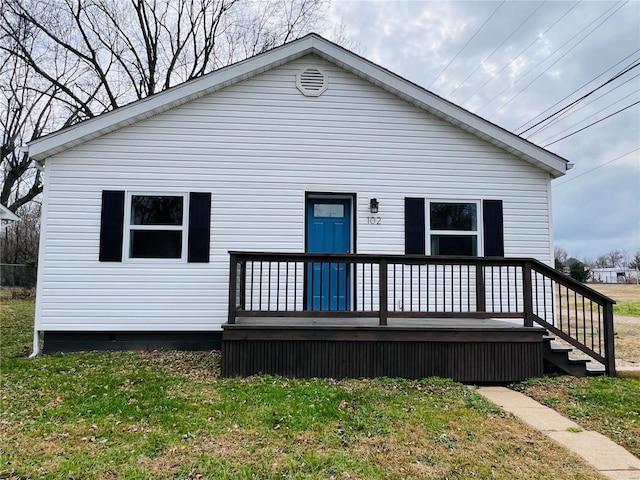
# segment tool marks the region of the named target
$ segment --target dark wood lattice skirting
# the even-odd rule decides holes
[[[521,380],[543,375],[542,332],[537,329],[530,331],[515,329],[508,331],[416,331],[328,329],[319,327],[302,329],[240,328],[236,325],[224,330],[222,345],[222,374],[227,377],[260,374],[274,374],[292,377],[367,378],[384,376],[417,379],[433,376],[445,377],[464,382],[501,383]]]

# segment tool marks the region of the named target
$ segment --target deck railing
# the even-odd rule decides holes
[[[229,323],[234,324],[237,317],[377,317],[380,325],[387,325],[389,318],[408,317],[414,318],[449,317],[522,319],[522,326],[542,326],[604,366],[608,374],[615,375],[613,320],[613,300],[534,259],[478,257],[454,257],[382,255],[266,253],[230,252]]]

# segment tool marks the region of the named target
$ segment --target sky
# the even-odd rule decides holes
[[[569,160],[574,166],[565,176],[552,181],[554,243],[576,258],[591,260],[618,248],[630,256],[640,250],[640,103],[640,79],[640,50],[640,1],[588,1],[584,2],[538,1],[455,2],[334,0],[328,20],[334,25],[341,24],[347,39],[346,47],[401,76]],[[597,88],[601,87],[571,108],[528,132],[524,130]],[[609,118],[572,135],[576,131],[612,114]]]

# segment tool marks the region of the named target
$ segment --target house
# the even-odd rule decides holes
[[[2,229],[3,229],[13,222],[21,220],[20,218],[10,210],[6,207],[0,203],[0,225]]]
[[[603,267],[599,268],[595,268],[591,269],[591,277],[589,281],[593,283],[635,283],[639,277],[638,276],[638,271],[630,268],[610,267]]]
[[[370,312],[384,310],[387,303],[404,315],[420,307],[431,313],[460,315],[483,308],[482,317],[516,316],[522,327],[523,307],[533,299],[527,274],[532,265],[503,259],[534,258],[538,269],[553,261],[550,181],[565,174],[569,162],[314,34],[29,143],[29,155],[45,167],[45,182],[34,347],[37,353],[39,333],[44,333],[44,351],[108,348],[219,348],[225,324],[230,336],[249,338],[237,330],[238,313],[283,312],[286,318],[317,315],[319,311],[363,317],[359,304],[369,301]],[[378,265],[394,259],[375,255],[394,255],[422,263],[415,278],[409,273],[403,298],[378,298],[378,282],[390,280]],[[441,259],[452,255],[475,259],[502,259],[502,263],[478,264],[482,270],[428,266],[425,259]],[[416,302],[407,296],[423,282],[432,281],[431,293]],[[541,295],[536,319],[550,311],[551,292]],[[241,252],[292,253],[299,257],[248,257]],[[497,298],[505,294],[492,311],[478,295]],[[535,350],[542,351],[542,327],[535,330]],[[543,290],[556,281],[546,276],[539,281]],[[330,260],[312,256],[333,253]],[[535,366],[541,373],[542,359]]]

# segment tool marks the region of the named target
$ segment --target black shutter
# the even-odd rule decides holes
[[[121,262],[123,250],[124,212],[125,191],[102,191],[102,198],[99,252],[99,260],[107,262]]]
[[[209,262],[210,236],[211,192],[200,193],[193,192],[190,194],[189,211],[188,242],[188,262],[195,263],[205,263]]]
[[[405,198],[405,254],[425,254],[425,200],[422,198]]]
[[[503,204],[501,200],[483,200],[483,217],[484,239],[484,256],[491,256],[504,257],[504,243],[503,220]]]

